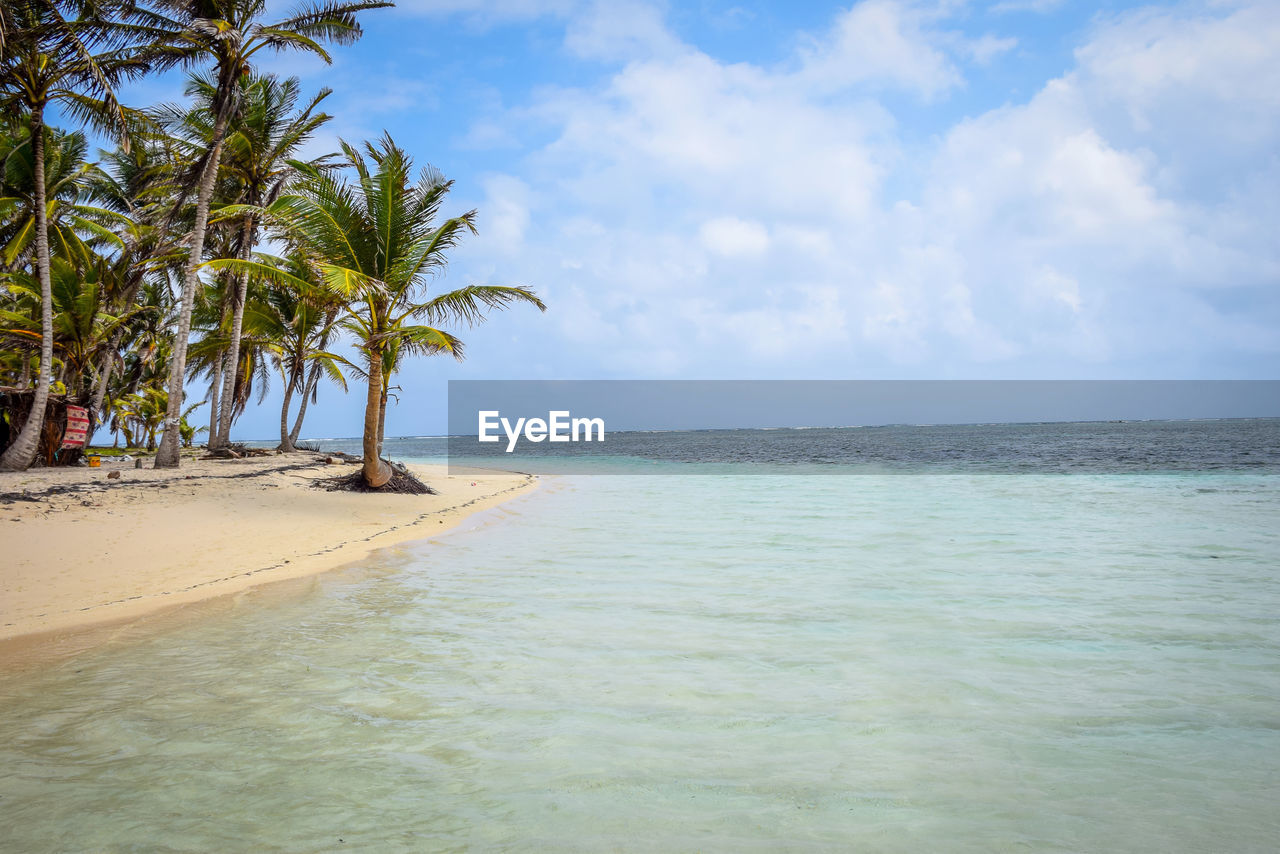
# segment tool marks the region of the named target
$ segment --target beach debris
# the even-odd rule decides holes
[[[250,457],[264,457],[273,455],[275,451],[265,448],[249,447],[239,443],[234,443],[229,445],[209,450],[204,456],[200,457],[201,460],[224,459],[240,459]]]
[[[108,473],[107,478],[109,480],[117,480],[121,479],[121,472],[118,470],[113,470]]]
[[[438,494],[436,490],[425,484],[403,467],[393,463],[391,465],[393,472],[392,477],[383,486],[376,488],[367,485],[360,470],[349,474],[316,481],[313,486],[329,491],[347,491],[367,493],[400,494],[418,495],[427,494]]]

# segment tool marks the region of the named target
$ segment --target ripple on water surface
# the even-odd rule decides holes
[[[1162,476],[580,478],[558,480],[471,530],[380,555],[374,565],[313,580],[301,596],[253,595],[175,628],[146,633],[0,684],[0,798],[5,850],[152,849],[156,850],[538,848],[578,850],[1072,850],[1271,851],[1280,835],[1280,683],[1279,490],[1276,476],[1182,474]]]

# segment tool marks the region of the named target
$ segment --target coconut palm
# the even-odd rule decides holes
[[[166,137],[148,132],[135,132],[133,146],[98,153],[104,167],[91,176],[88,188],[89,198],[99,206],[120,215],[116,228],[123,243],[112,257],[110,282],[113,286],[103,295],[110,312],[125,313],[140,307],[140,298],[146,296],[145,286],[148,281],[157,286],[166,287],[165,273],[180,270],[182,257],[170,233],[163,227],[176,185]],[[125,366],[121,351],[139,331],[135,322],[117,328],[100,364],[90,406],[92,412],[104,417],[109,382]],[[155,300],[142,299],[141,303],[150,307],[153,323],[163,323],[166,314]],[[152,297],[159,292],[153,288]]]
[[[95,249],[106,245],[123,248],[123,241],[113,229],[127,228],[130,224],[127,217],[114,211],[85,203],[86,196],[102,175],[96,163],[86,162],[87,140],[83,132],[67,132],[45,126],[45,220],[51,253],[78,264],[91,263],[96,256]],[[0,245],[0,262],[6,270],[16,270],[31,258],[38,227],[34,160],[28,124],[25,120],[16,127],[16,132],[0,136]]]
[[[81,402],[87,401],[97,366],[114,341],[116,331],[145,308],[135,308],[116,316],[104,311],[104,295],[111,287],[113,267],[109,259],[99,258],[86,267],[78,267],[61,256],[53,256],[51,272],[55,359],[61,364],[59,379],[67,387],[69,396]],[[28,313],[0,310],[0,334],[18,342],[38,343],[41,336],[39,325]],[[20,301],[24,298],[32,305],[40,300],[39,286],[27,272],[9,276],[9,291]]]
[[[211,384],[209,403],[224,403],[231,411],[232,421],[240,416],[254,397],[261,403],[269,389],[275,341],[248,335],[242,336],[235,366],[227,366],[225,362],[230,342],[229,324],[224,305],[217,292],[218,288],[212,284],[203,288],[205,298],[203,304],[198,303],[193,312],[193,327],[201,330],[201,337],[191,343],[188,352],[189,373],[193,376],[208,375],[212,380],[221,376],[224,369],[234,380],[233,391],[224,399],[219,400],[220,382]],[[256,280],[251,282],[246,294],[250,302],[260,298],[262,283]],[[224,283],[233,280],[234,275],[227,270],[218,275]],[[217,419],[211,418],[210,433],[216,431]],[[234,254],[234,241],[228,241],[228,254]]]
[[[195,409],[204,405],[205,401],[200,401],[187,407],[183,412],[179,426],[179,430],[182,447],[186,448],[190,448],[193,444],[195,436],[203,432],[207,432],[207,428],[202,426],[198,428],[188,423],[187,419],[187,415]]]
[[[46,215],[51,255],[55,364],[60,359],[66,372],[66,349],[69,294],[89,293],[84,285],[93,284],[92,310],[77,312],[78,321],[93,322],[97,315],[130,314],[134,301],[130,281],[135,278],[132,261],[140,226],[115,204],[93,205],[86,202],[103,202],[102,187],[111,183],[111,177],[95,164],[83,161],[87,145],[83,132],[68,133],[46,126]],[[0,269],[7,269],[14,286],[9,310],[27,314],[35,333],[33,339],[12,339],[23,356],[20,387],[30,385],[30,366],[41,347],[41,289],[30,261],[35,239],[34,166],[25,117],[0,136]],[[90,408],[94,414],[101,414],[107,376],[115,365],[125,327],[116,324],[110,341],[98,341],[86,354],[86,363],[77,366],[75,376],[82,380],[97,374],[98,380]],[[78,403],[88,404],[90,397],[78,382],[71,382]]]
[[[151,0],[158,14],[155,24],[157,42],[148,57],[159,66],[212,64],[211,79],[214,83],[210,145],[190,173],[197,190],[194,224],[190,234],[169,383],[169,412],[155,465],[170,468],[178,465],[178,424],[181,410],[191,316],[198,285],[211,203],[226,133],[241,98],[242,86],[252,71],[256,55],[263,50],[298,50],[313,53],[329,63],[331,58],[320,42],[351,43],[362,34],[356,15],[361,11],[393,5],[385,1],[327,2],[303,7],[288,17],[273,23],[265,23],[266,0]]]
[[[75,4],[46,0],[6,0],[5,43],[0,58],[0,108],[28,113],[32,151],[34,194],[34,268],[40,285],[42,338],[39,369],[31,412],[15,440],[0,458],[0,469],[25,469],[34,461],[37,450],[50,388],[53,356],[53,324],[45,165],[45,108],[56,102],[74,116],[124,133],[124,113],[116,99],[113,88],[124,76],[144,70],[147,66],[124,46],[131,33],[109,15],[120,10],[115,4]],[[92,16],[68,17],[67,12],[95,12]]]
[[[347,385],[340,366],[349,363],[345,359],[326,350],[337,323],[341,304],[332,291],[316,282],[310,266],[302,256],[296,254],[285,259],[260,256],[261,260],[279,268],[308,287],[299,287],[291,281],[265,283],[256,298],[250,300],[246,310],[245,322],[246,338],[267,343],[282,379],[284,392],[280,420],[280,451],[293,451],[305,414],[309,398],[315,395],[319,378],[322,373],[345,392]],[[300,392],[302,398],[297,418],[291,430],[288,423],[293,395]]]
[[[159,278],[149,278],[143,281],[138,300],[139,311],[127,322],[124,335],[127,345],[118,352],[120,364],[118,372],[113,372],[108,386],[107,400],[114,401],[147,388],[158,388],[164,385],[168,375],[172,349],[173,301],[168,283]]]
[[[240,110],[227,135],[223,160],[223,173],[236,190],[239,205],[223,207],[217,218],[239,222],[238,257],[247,261],[256,242],[260,215],[259,208],[275,200],[295,173],[291,158],[331,116],[315,111],[332,90],[323,89],[299,109],[301,86],[297,77],[281,81],[272,74],[253,78],[245,87]],[[225,365],[237,365],[249,276],[237,275],[235,291],[230,294],[231,322]],[[222,406],[210,447],[227,443],[232,415],[232,405]],[[223,377],[221,401],[230,402],[236,379],[235,371],[221,370]],[[212,101],[214,94],[210,81],[198,80],[197,101]],[[327,158],[322,157],[309,162],[321,166]]]
[[[168,398],[166,390],[152,387],[126,396],[118,401],[114,409],[112,429],[125,435],[127,447],[144,447],[149,451],[155,451],[157,447],[156,436],[168,412]],[[187,423],[187,416],[205,403],[200,401],[185,408],[180,414],[180,436],[184,446],[189,447],[195,436],[206,428],[196,429]]]
[[[500,309],[520,301],[546,310],[538,296],[526,287],[472,285],[431,298],[426,293],[428,282],[445,269],[447,253],[466,232],[475,233],[475,210],[439,222],[438,213],[453,183],[432,168],[425,168],[414,182],[412,160],[387,134],[376,144],[366,143],[364,154],[344,142],[342,148],[357,180],[351,181],[326,169],[303,168],[295,190],[281,197],[269,211],[312,263],[323,285],[349,299],[341,326],[355,337],[368,385],[363,434],[364,478],[371,487],[384,486],[392,472],[380,456],[385,410],[383,396],[389,382],[388,361],[393,369],[400,355],[447,353],[461,360],[464,346],[458,337],[431,324],[449,322],[474,323],[483,320],[486,309]],[[282,283],[297,279],[267,265],[225,261],[220,266],[235,266]]]

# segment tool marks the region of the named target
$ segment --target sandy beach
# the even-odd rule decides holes
[[[358,469],[354,463],[328,464],[323,454],[301,452],[238,460],[185,460],[179,469],[135,469],[132,463],[104,459],[102,468],[42,468],[0,476],[0,659],[13,659],[24,650],[60,643],[69,635],[144,616],[168,608],[241,591],[257,585],[305,576],[342,566],[378,548],[439,533],[534,486],[533,477],[503,472],[450,478],[444,466],[412,465],[413,472],[437,491],[436,495],[387,495],[326,491],[316,483]]]

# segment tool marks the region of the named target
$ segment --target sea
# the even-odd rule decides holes
[[[480,515],[449,534],[380,552],[354,566],[123,628],[97,648],[32,671],[0,675],[0,851],[431,851],[1276,852],[1280,839],[1280,420],[726,431],[610,436],[590,468],[565,463],[534,492]],[[395,459],[441,462],[444,439],[396,439],[385,448]],[[327,440],[322,447],[355,451],[358,442]]]

